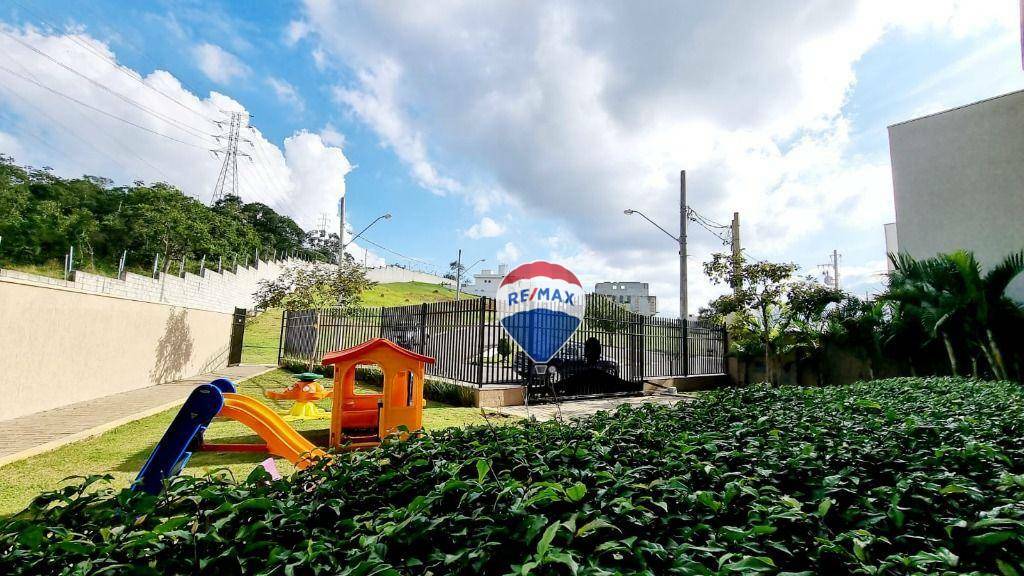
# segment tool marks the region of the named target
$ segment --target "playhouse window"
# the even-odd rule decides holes
[[[382,393],[383,383],[383,370],[380,365],[372,362],[360,363],[355,366],[355,395],[375,395]]]

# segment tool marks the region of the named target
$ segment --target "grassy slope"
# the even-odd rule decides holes
[[[243,342],[242,362],[248,364],[277,364],[277,357],[281,326],[282,309],[270,309],[250,320],[246,325]]]
[[[386,306],[395,306],[455,300],[455,291],[442,286],[417,282],[379,284],[364,292],[362,296],[362,304],[367,307]],[[263,364],[276,364],[280,333],[281,309],[272,309],[261,314],[247,324],[243,345],[242,363]]]
[[[147,418],[121,426],[98,437],[74,443],[41,455],[0,467],[0,516],[12,514],[24,508],[33,497],[41,492],[58,488],[64,478],[74,475],[112,474],[116,486],[127,486],[133,480],[155,444],[177,412],[175,408]],[[268,455],[257,453],[240,453],[224,454],[201,452],[193,456],[185,470],[189,474],[198,475],[225,468],[238,478],[243,478]],[[479,409],[454,407],[429,401],[424,412],[424,428],[435,429],[484,422]],[[291,403],[266,400],[263,391],[283,388],[293,381],[291,374],[283,370],[276,370],[240,384],[240,392],[262,400],[280,414],[286,412]],[[205,436],[212,442],[258,442],[259,438],[243,425],[234,421],[215,421]],[[294,427],[319,441],[325,441],[329,420],[291,422]],[[294,469],[286,460],[277,459],[278,469],[285,475]],[[320,404],[328,409],[331,401],[325,400]]]

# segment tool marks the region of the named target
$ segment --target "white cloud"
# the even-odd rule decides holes
[[[305,21],[299,20],[289,22],[285,29],[284,36],[284,42],[286,46],[291,47],[295,46],[300,41],[308,35],[310,31],[309,25]]]
[[[844,106],[855,81],[854,64],[890,31],[1015,35],[1014,3],[1007,0],[975,9],[978,3],[953,0],[905,3],[835,0],[807,4],[800,0],[754,4],[690,2],[514,4],[352,4],[306,0],[306,16],[321,49],[348,65],[356,80],[334,90],[338,103],[373,129],[407,166],[420,185],[440,193],[460,193],[472,201],[478,192],[466,175],[478,176],[534,217],[555,218],[581,249],[562,255],[601,276],[650,281],[666,303],[675,300],[674,246],[642,220],[621,215],[626,207],[642,210],[673,230],[678,219],[678,170],[687,168],[690,206],[725,223],[734,209],[742,213],[744,241],[755,257],[787,258],[786,249],[834,231],[845,231],[844,241],[866,243],[880,239],[881,223],[892,219],[892,204],[887,159],[852,155]],[[690,247],[693,302],[715,293],[700,275],[700,262],[722,244],[711,235],[694,228]],[[436,159],[458,158],[459,172]]]
[[[251,71],[248,66],[231,53],[216,45],[208,43],[204,43],[193,47],[193,53],[198,67],[209,79],[220,84],[229,84],[235,80],[247,77]]]
[[[266,82],[272,89],[279,101],[292,107],[296,112],[301,113],[305,110],[305,103],[298,91],[293,85],[284,80],[273,77],[267,77]]]
[[[392,61],[382,61],[378,67],[362,69],[359,74],[362,89],[356,90],[337,87],[333,90],[335,98],[346,105],[362,120],[371,126],[396,155],[409,165],[413,175],[422,186],[438,194],[461,191],[462,185],[454,180],[440,174],[428,157],[422,135],[411,128],[395,96],[402,70]]]
[[[508,264],[512,266],[518,265],[521,255],[520,249],[512,242],[507,242],[497,253],[496,257],[498,264]]]
[[[505,226],[497,222],[491,218],[485,216],[477,223],[471,226],[464,234],[471,239],[490,238],[499,236],[505,233]]]
[[[144,77],[121,65],[111,66],[117,56],[104,44],[86,36],[54,35],[0,25],[0,30],[56,58],[135,103],[129,103],[71,73],[0,33],[0,53],[11,56],[6,66],[24,79],[0,70],[0,106],[13,120],[0,135],[0,151],[13,155],[18,162],[53,167],[57,174],[68,176],[102,175],[124,184],[135,180],[168,182],[192,196],[209,202],[221,163],[209,150],[222,146],[213,136],[224,130],[212,121],[224,119],[221,110],[246,110],[241,103],[215,91],[204,99],[186,90],[174,76],[160,69]],[[262,202],[295,218],[306,230],[314,227],[321,212],[329,214],[336,229],[336,201],[345,189],[345,175],[352,169],[341,148],[327,143],[318,135],[301,130],[285,140],[282,150],[255,128],[244,135],[252,144],[243,144],[240,150],[252,156],[252,160],[238,159],[239,193],[244,200]],[[73,97],[125,121],[87,109],[32,82]],[[88,42],[102,57],[82,47],[81,42]],[[344,140],[340,135],[333,136],[335,143]]]
[[[332,124],[329,123],[321,130],[320,135],[325,144],[341,148],[345,146],[346,140],[344,134],[337,130]]]

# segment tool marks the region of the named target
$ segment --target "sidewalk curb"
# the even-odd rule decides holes
[[[91,428],[70,434],[59,439],[43,443],[21,451],[0,457],[0,467],[51,451],[69,444],[98,436],[115,428],[159,413],[183,404],[192,389],[184,389],[182,399],[169,402],[131,414]],[[267,373],[278,368],[277,366],[269,366],[264,370],[240,379],[236,383],[240,383]]]

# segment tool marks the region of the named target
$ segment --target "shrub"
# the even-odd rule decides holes
[[[626,407],[569,424],[524,422],[508,426],[447,429],[384,445],[377,451],[339,454],[334,465],[323,465],[275,482],[259,469],[237,485],[223,478],[177,478],[160,497],[98,488],[96,479],[40,497],[20,516],[0,523],[0,573],[114,572],[169,573],[399,574],[403,573],[668,574],[855,574],[1021,573],[1024,549],[1024,401],[1017,384],[936,378],[891,380],[831,388],[753,387],[712,391],[689,405]]]
[[[470,407],[476,406],[476,398],[472,388],[447,381],[427,379],[425,383],[424,395],[427,399],[455,406]]]

